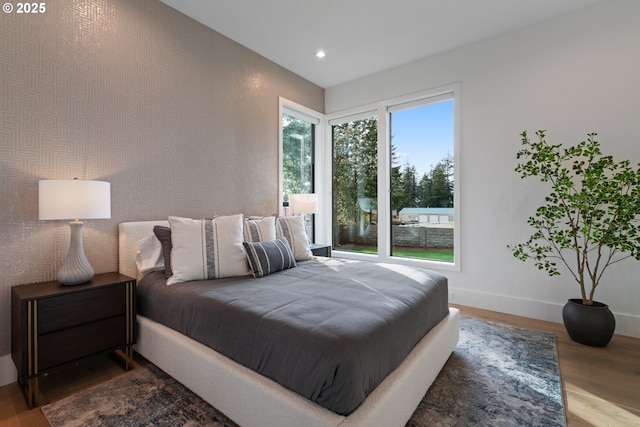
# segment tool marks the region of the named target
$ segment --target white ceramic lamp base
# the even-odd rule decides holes
[[[82,238],[82,230],[83,222],[77,221],[73,221],[69,223],[71,228],[71,235],[69,251],[65,260],[58,273],[57,279],[64,285],[76,285],[88,282],[94,275],[94,271],[84,254]]]

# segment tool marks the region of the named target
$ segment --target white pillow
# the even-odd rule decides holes
[[[223,216],[212,219],[204,219],[198,220],[176,217],[169,217],[172,244],[171,259],[173,275],[167,279],[167,285],[194,280],[202,280],[247,275],[251,273],[248,264],[243,246],[243,214]]]
[[[244,220],[244,241],[249,242],[264,242],[277,239],[276,238],[275,216],[270,216],[261,218]]]
[[[136,255],[136,263],[140,277],[151,271],[159,271],[164,269],[164,259],[162,251],[162,246],[160,242],[154,234],[152,234],[137,242],[138,248]]]
[[[296,261],[300,261],[312,259],[313,255],[310,249],[309,240],[305,227],[303,216],[290,216],[286,217],[278,217],[276,220],[276,238],[286,237],[290,245]]]

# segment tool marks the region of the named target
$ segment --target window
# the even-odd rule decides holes
[[[333,228],[333,247],[342,250],[369,253],[377,253],[378,181],[377,167],[378,163],[378,123],[376,115],[332,124],[333,176],[332,184]]]
[[[309,122],[298,118],[285,112],[282,117],[282,136],[283,146],[282,150],[283,184],[283,201],[285,204],[289,202],[289,195],[299,193],[313,193],[314,189],[314,176],[313,172],[314,158],[314,146],[315,124]]]
[[[455,98],[457,86],[453,85],[440,90],[382,102],[368,108],[369,112],[350,111],[349,115],[329,117],[332,150],[329,174],[331,178],[332,231],[334,255],[350,258],[376,258],[383,261],[392,261],[446,269],[459,269],[459,190],[456,186],[457,132],[457,109]]]
[[[391,255],[395,256],[449,262],[454,262],[454,228],[455,224],[454,189],[454,100],[446,95],[442,97],[437,97],[389,107],[390,117],[391,169]]]
[[[281,130],[280,159],[280,198],[281,214],[288,215],[289,199],[291,194],[305,194],[317,192],[315,178],[316,143],[319,133],[320,114],[294,103],[281,98],[280,103]],[[306,215],[307,221],[307,231],[312,241],[314,241],[315,229],[315,215]]]

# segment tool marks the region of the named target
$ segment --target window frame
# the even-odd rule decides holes
[[[283,204],[284,195],[283,186],[284,181],[283,176],[283,159],[284,147],[282,117],[286,114],[314,124],[312,167],[313,192],[318,195],[318,214],[314,223],[315,242],[326,242],[325,235],[325,221],[317,221],[318,217],[322,218],[325,209],[323,193],[324,191],[324,185],[322,177],[324,170],[324,162],[325,160],[322,148],[324,144],[325,115],[302,105],[289,100],[283,97],[279,97],[278,120],[278,197],[277,201],[278,211],[278,215],[283,216],[285,212]]]
[[[391,256],[391,215],[378,215],[378,254],[366,254],[342,251],[337,248],[332,248],[332,256],[342,258],[384,262],[409,265],[447,271],[461,271],[461,227],[462,207],[460,203],[461,188],[460,140],[460,85],[456,83],[448,85],[403,96],[386,99],[378,102],[326,115],[326,129],[327,141],[323,142],[324,167],[321,179],[324,188],[331,188],[331,179],[333,175],[333,159],[331,135],[331,126],[374,113],[378,118],[378,212],[391,212],[391,174],[390,117],[394,108],[422,105],[444,99],[454,99],[454,145],[453,149],[454,167],[454,262],[448,262]],[[329,218],[329,223],[325,230],[332,230],[332,194],[323,201],[323,218]],[[329,232],[328,240],[333,246],[332,235]]]
[[[331,242],[332,250],[335,250],[334,239],[334,226],[333,222],[334,218],[333,206],[334,186],[334,179],[333,169],[334,161],[333,154],[334,156],[333,126],[360,120],[365,120],[374,117],[378,120],[378,133],[380,130],[378,115],[378,109],[373,110],[365,110],[354,114],[350,114],[333,119],[327,119],[327,140],[326,144],[329,148],[330,153],[327,162],[330,173],[325,173],[324,176],[328,177],[326,187],[331,189],[329,198],[326,203],[328,208],[326,215],[329,219],[329,229],[331,233],[328,241]],[[378,151],[378,168],[380,163],[379,144],[379,137],[375,146]],[[338,255],[346,253],[358,256],[358,252],[344,251],[339,251]],[[380,206],[378,202],[376,209],[378,213],[377,217],[380,218]],[[380,180],[378,179],[376,187],[378,192],[380,192]],[[367,258],[369,254],[360,254]],[[375,253],[370,255],[375,256]]]

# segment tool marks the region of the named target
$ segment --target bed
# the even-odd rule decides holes
[[[182,383],[241,426],[381,426],[400,426],[406,423],[451,353],[457,342],[459,311],[449,307],[447,314],[413,348],[399,366],[383,379],[354,410],[344,411],[344,416],[322,406],[196,341],[179,332],[145,316],[138,315],[138,341],[135,348],[140,354]],[[134,257],[138,249],[137,242],[151,234],[155,225],[168,226],[168,221],[145,221],[120,224],[119,268],[121,273],[134,277],[139,276]],[[320,268],[309,263],[310,268]]]

